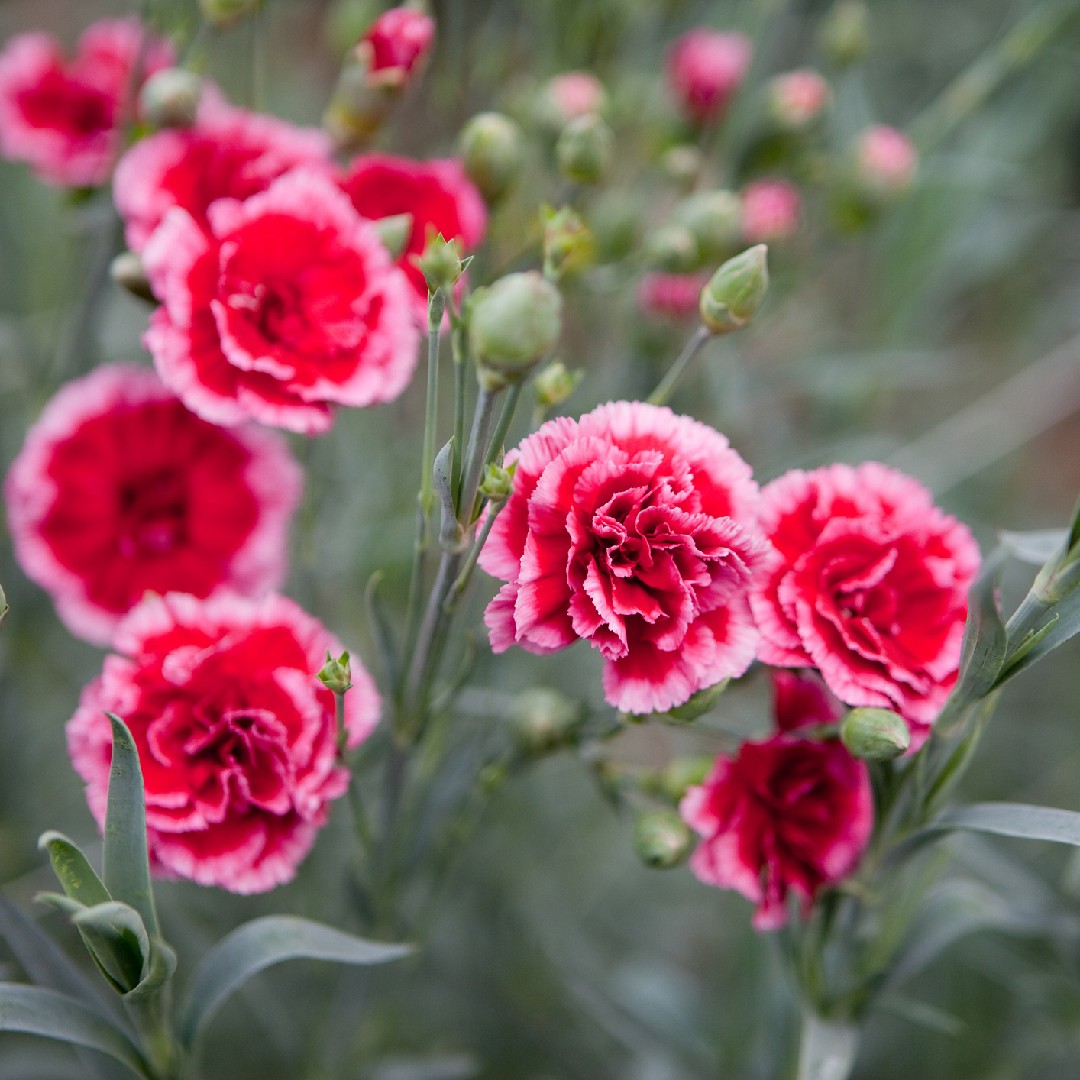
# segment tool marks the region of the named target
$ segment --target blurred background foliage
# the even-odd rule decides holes
[[[1003,0],[873,0],[867,56],[848,71],[826,71],[836,94],[825,138],[837,154],[871,121],[907,129],[924,149],[916,191],[867,229],[845,233],[831,225],[827,203],[811,193],[801,234],[772,254],[774,288],[756,324],[730,344],[712,345],[671,404],[722,429],[764,482],[789,467],[874,458],[893,462],[925,481],[990,550],[996,531],[1063,525],[1080,487],[1080,4]],[[426,943],[413,962],[360,973],[297,963],[265,975],[231,1003],[209,1037],[206,1077],[369,1077],[375,1080],[776,1077],[790,1052],[792,1002],[769,937],[752,933],[746,901],[702,886],[687,873],[646,870],[630,849],[630,822],[611,810],[577,756],[564,752],[503,784],[462,828],[469,841],[447,862],[436,895],[413,898],[413,929]],[[800,66],[823,67],[816,32],[829,5],[811,0],[438,0],[435,59],[382,136],[379,148],[424,157],[447,156],[466,118],[489,107],[524,116],[544,79],[574,67],[592,69],[607,85],[619,157],[608,182],[579,201],[603,252],[634,251],[678,195],[657,164],[679,129],[661,80],[665,44],[697,23],[753,34],[755,65],[724,140],[726,181],[739,183],[754,171],[753,139],[764,77]],[[912,1076],[1075,1080],[1080,1059],[1080,937],[1072,928],[1051,945],[1025,934],[1024,912],[1042,905],[1074,915],[1080,902],[1080,864],[1059,850],[957,840],[955,870],[975,934],[962,939],[885,1002],[873,1019],[855,1076],[891,1080]],[[140,357],[145,311],[104,276],[119,230],[107,205],[71,201],[8,162],[0,165],[0,464],[6,470],[40,408],[62,382],[105,360]],[[392,605],[404,595],[424,394],[419,379],[404,398],[382,409],[342,412],[328,437],[292,443],[307,472],[307,496],[294,529],[294,568],[286,590],[373,662],[360,596],[371,573],[384,568]],[[64,747],[64,725],[102,653],[68,636],[44,596],[13,565],[8,536],[0,530],[0,574],[12,611],[0,640],[0,880],[24,909],[50,876],[34,840],[48,826],[62,829],[93,850],[95,830]],[[201,66],[233,99],[304,123],[317,124],[344,52],[381,6],[364,0],[269,0],[258,18],[200,41]],[[963,787],[963,797],[1020,800],[1080,809],[1080,652],[1075,641],[1007,691]],[[692,329],[644,322],[625,263],[601,262],[572,281],[562,359],[587,375],[565,410],[576,414],[611,396],[644,396]],[[259,913],[288,911],[362,930],[348,884],[349,813],[342,804],[295,883],[263,897],[243,898],[173,882],[159,886],[161,918],[184,966],[232,926]],[[494,664],[481,638],[476,671],[449,732],[447,775],[433,781],[426,814],[443,814],[442,793],[472,776],[485,755],[478,731],[500,740],[516,689],[552,684],[601,708],[597,657],[582,647],[549,659],[509,654]],[[524,183],[496,214],[473,280],[538,261],[536,206],[561,196],[548,145],[535,139]],[[133,5],[89,0],[3,0],[0,39],[40,26],[70,43],[89,22]],[[0,1074],[9,1079],[84,1075],[65,1052],[6,1035],[0,1043]],[[617,749],[628,762],[662,763],[677,749],[716,750],[715,736],[652,726],[632,732]],[[768,726],[765,680],[752,676],[724,698],[715,719],[745,736]],[[143,3],[158,25],[189,33],[197,18],[193,1]],[[79,953],[74,933],[52,914],[51,929]],[[990,82],[954,83],[976,63]]]

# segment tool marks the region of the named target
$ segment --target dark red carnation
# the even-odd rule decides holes
[[[384,74],[390,71],[403,80],[409,76],[426,57],[434,38],[435,25],[430,16],[413,8],[399,7],[388,10],[380,15],[360,40],[360,46],[370,49],[370,72]]]

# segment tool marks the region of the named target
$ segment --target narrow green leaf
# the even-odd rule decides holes
[[[9,608],[2,586],[0,586],[0,625],[1,627],[7,615]]]
[[[175,951],[159,937],[150,940],[150,956],[142,980],[125,996],[125,1000],[134,1000],[147,997],[161,990],[169,981],[175,972],[177,961]]]
[[[150,942],[143,920],[135,910],[128,905],[114,901],[84,909],[72,916],[72,922],[82,934],[89,936],[100,942],[110,944],[119,965],[118,981],[123,985],[125,994],[141,983],[150,966]]]
[[[188,988],[186,1000],[180,1011],[177,1029],[180,1043],[190,1050],[202,1029],[226,998],[250,978],[267,967],[291,959],[316,959],[356,965],[383,963],[404,957],[412,951],[412,946],[368,941],[315,922],[293,916],[269,916],[248,922],[227,935],[206,954]]]
[[[999,541],[1011,557],[1025,563],[1040,567],[1062,549],[1069,534],[1068,529],[1049,529],[1020,532],[1001,532]]]
[[[105,885],[112,897],[133,907],[141,916],[147,932],[153,936],[159,933],[150,880],[148,863],[143,779],[137,749],[130,733],[123,721],[115,714],[107,713],[113,729],[113,746],[104,837],[103,876]]]
[[[112,900],[108,891],[79,848],[67,837],[57,831],[48,831],[39,838],[38,847],[48,851],[52,867],[67,896],[89,907]]]
[[[0,982],[0,1031],[10,1031],[36,1035],[95,1050],[106,1054],[128,1067],[133,1073],[148,1080],[151,1076],[150,1068],[134,1043],[122,1032],[78,1001],[50,989]]]
[[[400,674],[397,647],[395,643],[393,631],[382,602],[378,595],[378,589],[384,575],[382,571],[376,571],[369,579],[364,592],[364,605],[368,623],[374,636],[384,679],[384,686],[393,687],[398,685]]]
[[[1005,658],[1007,646],[1007,633],[998,605],[998,592],[1004,561],[1004,548],[998,548],[984,563],[979,575],[969,594],[969,608],[962,648],[959,678],[952,697],[958,704],[977,700],[989,692],[994,685]]]
[[[989,802],[972,804],[948,811],[928,827],[935,831],[969,830],[1007,837],[1067,844],[1080,847],[1080,812],[1020,803]]]
[[[1015,656],[1000,676],[999,683],[1015,675],[1080,633],[1080,587],[1067,595],[1054,606],[1049,621],[1026,638]]]
[[[799,1053],[797,1080],[845,1080],[850,1074],[858,1048],[859,1032],[854,1024],[825,1020],[807,1009],[804,1013]]]

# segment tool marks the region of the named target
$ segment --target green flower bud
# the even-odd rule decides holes
[[[847,67],[859,61],[866,52],[869,36],[869,11],[863,0],[837,0],[821,24],[819,41],[822,50],[832,63],[838,67]]]
[[[570,370],[560,361],[554,361],[538,373],[534,381],[534,388],[537,404],[545,410],[559,405],[569,397],[581,382],[585,374],[582,369]]]
[[[377,219],[372,222],[380,239],[392,259],[396,261],[404,251],[411,232],[413,219],[411,213],[403,213]]]
[[[493,503],[502,503],[512,491],[514,467],[508,469],[496,464],[485,465],[479,489],[480,495]]]
[[[522,171],[523,163],[522,133],[518,124],[510,118],[496,112],[486,112],[474,116],[463,128],[459,137],[459,149],[466,173],[488,203],[496,203],[513,186]]]
[[[334,658],[327,651],[327,661],[323,668],[318,672],[317,677],[326,687],[336,694],[342,694],[352,687],[351,676],[350,656],[348,651],[344,651],[339,658]]]
[[[701,171],[703,159],[700,149],[692,144],[679,144],[668,149],[661,158],[660,165],[665,174],[682,189],[690,190],[696,182]]]
[[[646,236],[644,246],[644,259],[650,267],[674,273],[684,273],[696,270],[701,261],[701,254],[695,237],[684,225],[670,224],[655,229]]]
[[[647,811],[639,816],[634,826],[633,843],[635,853],[647,866],[658,869],[666,869],[678,866],[687,858],[693,845],[692,832],[675,811],[665,809]]]
[[[724,258],[737,246],[740,238],[742,211],[740,197],[729,191],[714,191],[694,194],[681,201],[676,208],[673,217],[675,223],[689,231],[696,241],[701,257],[708,262]]]
[[[536,687],[524,691],[517,696],[510,717],[517,739],[524,750],[531,754],[547,753],[574,742],[585,718],[583,706],[550,688]]]
[[[728,260],[719,267],[701,293],[700,310],[701,321],[712,334],[725,334],[742,328],[751,321],[763,301],[768,288],[767,245],[759,244]]]
[[[199,9],[204,18],[214,26],[222,27],[232,24],[257,10],[262,5],[262,0],[199,0]]]
[[[595,183],[602,179],[614,161],[615,141],[613,132],[604,120],[595,114],[587,114],[575,118],[566,125],[556,142],[556,158],[559,169],[566,178],[576,183],[588,184]]]
[[[113,259],[109,268],[111,278],[130,293],[140,299],[156,303],[157,301],[139,256],[132,252],[122,252]]]
[[[860,707],[849,711],[842,721],[840,727],[840,739],[853,757],[869,761],[888,761],[904,753],[910,747],[910,731],[905,720],[895,712],[881,708]]]
[[[726,689],[731,680],[725,679],[711,686],[698,691],[694,694],[683,704],[670,710],[664,715],[671,720],[681,723],[689,723],[694,721],[712,710],[721,695]]]
[[[544,276],[550,280],[556,281],[566,274],[578,271],[592,260],[594,248],[592,236],[580,215],[567,206],[558,210],[545,206],[540,210],[544,232],[543,246]]]
[[[167,68],[156,72],[147,79],[139,93],[139,113],[144,120],[158,128],[179,128],[190,127],[195,121],[203,85],[202,80],[194,73],[178,68]]]
[[[440,234],[431,233],[428,237],[424,250],[416,261],[416,265],[421,269],[430,293],[441,289],[445,293],[450,292],[463,273],[460,248],[456,239],[448,241]]]
[[[522,272],[508,275],[475,292],[469,302],[469,341],[482,385],[491,391],[519,381],[551,351],[560,336],[562,299],[558,289],[536,272]]]
[[[673,759],[660,775],[660,789],[663,795],[675,803],[679,802],[689,788],[703,783],[713,767],[713,759],[707,756],[693,756]]]

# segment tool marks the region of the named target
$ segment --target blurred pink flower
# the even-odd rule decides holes
[[[797,188],[788,181],[780,179],[762,179],[748,184],[742,194],[742,231],[744,239],[750,243],[772,242],[787,239],[795,233],[798,227],[801,208],[801,198]]]
[[[61,617],[72,632],[97,644],[108,644],[119,620],[149,591],[183,590],[204,598],[226,589],[255,597],[281,585],[287,569],[287,526],[301,494],[302,474],[279,436],[255,429],[224,431],[190,413],[150,370],[115,363],[67,385],[48,404],[9,471],[3,490],[16,557],[27,574],[50,593]]]
[[[488,573],[507,581],[484,614],[493,649],[500,653],[516,643],[532,652],[548,653],[584,639],[603,654],[605,698],[616,708],[633,713],[668,710],[685,702],[697,691],[744,672],[753,657],[757,638],[747,606],[747,593],[769,550],[755,529],[757,489],[747,465],[716,430],[664,408],[636,402],[616,402],[602,406],[577,421],[564,417],[547,422],[506,459],[517,463],[512,493],[494,525],[479,561]]]
[[[686,274],[659,272],[649,272],[642,277],[639,283],[636,296],[638,309],[646,316],[659,319],[682,320],[697,316],[701,290],[710,278],[707,274]]]
[[[548,99],[555,107],[563,124],[579,116],[601,111],[605,100],[605,91],[599,79],[590,72],[580,71],[573,71],[559,74],[551,78],[543,90]]]
[[[121,144],[125,106],[136,101],[137,90],[146,76],[172,63],[173,53],[169,44],[156,38],[143,43],[143,30],[136,18],[98,21],[82,34],[73,59],[66,59],[54,38],[40,31],[11,37],[0,53],[0,152],[4,157],[28,163],[41,178],[56,185],[93,186],[106,182]]]
[[[769,95],[772,114],[784,127],[794,130],[800,130],[811,124],[822,112],[829,100],[830,92],[828,85],[819,73],[809,69],[801,69],[777,76],[771,81]]]
[[[272,595],[255,602],[224,595],[203,602],[185,594],[173,593],[146,598],[121,624],[100,676],[86,687],[67,729],[68,747],[76,771],[86,783],[89,806],[100,825],[104,823],[111,756],[111,728],[105,712],[113,711],[127,723],[138,748],[145,786],[148,847],[154,871],[241,893],[263,892],[291,879],[327,818],[329,802],[345,792],[350,775],[339,759],[334,695],[315,678],[329,652],[338,655],[342,646],[313,618],[284,597]],[[378,720],[380,702],[370,677],[354,657],[351,690],[344,696],[347,744],[354,747],[366,738]]]
[[[272,181],[298,165],[331,167],[329,138],[323,131],[297,127],[276,118],[250,112],[227,104],[213,88],[207,87],[200,102],[196,124],[190,128],[163,130],[138,141],[119,161],[114,180],[114,200],[126,227],[126,240],[131,250],[140,251],[170,208],[181,207],[201,227],[208,228],[207,213],[211,204],[221,198],[244,199],[266,189]]]
[[[882,125],[876,125],[867,129],[859,136],[856,146],[856,161],[860,179],[872,190],[884,195],[899,194],[910,186],[916,173],[918,162],[917,151],[908,137],[897,129]]]
[[[389,10],[380,15],[359,41],[358,49],[370,49],[370,73],[385,76],[390,75],[403,81],[411,75],[427,56],[434,39],[435,25],[430,16],[409,7],[398,7]]]
[[[668,54],[666,68],[669,85],[683,112],[693,121],[703,123],[722,115],[734,95],[743,83],[751,63],[752,45],[748,38],[738,33],[724,33],[701,27],[688,31],[674,43]]]
[[[341,191],[323,173],[300,168],[276,180],[268,189],[241,202],[220,198],[209,207],[206,233],[184,208],[171,209],[142,252],[144,267],[162,306],[155,311],[144,339],[162,378],[192,410],[212,422],[232,425],[250,419],[308,434],[324,432],[332,422],[331,404],[363,406],[391,400],[403,391],[415,367],[419,335],[408,282],[389,257],[372,223],[359,217]]]
[[[980,564],[977,546],[966,527],[934,506],[929,492],[913,479],[875,462],[858,466],[834,465],[811,472],[793,471],[768,484],[762,493],[761,525],[778,553],[777,563],[755,585],[750,601],[762,638],[758,656],[765,663],[790,667],[816,667],[835,696],[848,705],[885,707],[899,712],[912,726],[912,747],[924,741],[956,678],[967,608],[967,592]]]

